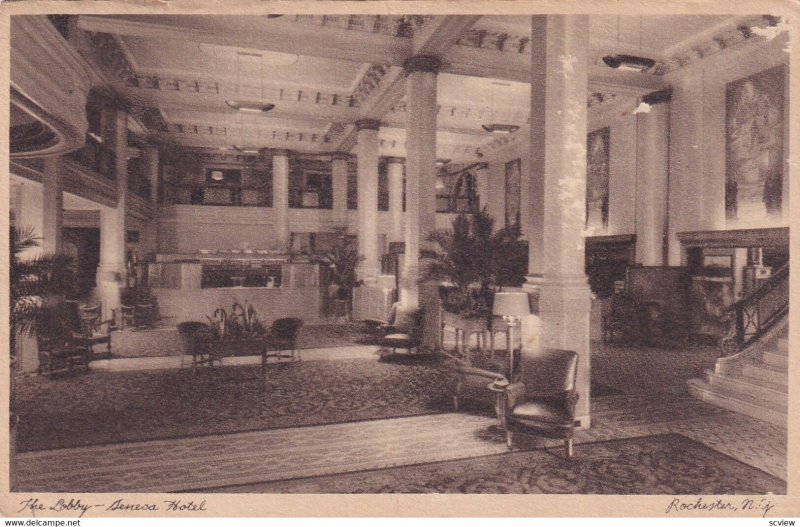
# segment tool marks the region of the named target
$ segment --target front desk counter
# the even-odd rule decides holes
[[[151,290],[157,298],[160,316],[170,325],[186,321],[206,321],[219,306],[229,309],[234,302],[248,302],[253,305],[261,322],[267,324],[279,318],[296,317],[309,321],[319,319],[323,292],[319,279],[319,265],[310,263],[293,263],[254,258],[244,258],[225,260],[218,258],[198,258],[159,262],[150,264],[148,273]]]

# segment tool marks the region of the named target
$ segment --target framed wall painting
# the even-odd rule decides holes
[[[757,220],[781,214],[782,200],[784,113],[784,66],[778,66],[729,83],[726,90],[726,175],[725,196],[726,218],[731,219]]]
[[[610,128],[606,127],[587,134],[587,177],[586,200],[586,225],[587,229],[605,230],[608,224],[609,202],[610,138]]]
[[[505,225],[508,226],[520,222],[521,192],[521,160],[519,158],[505,163]]]

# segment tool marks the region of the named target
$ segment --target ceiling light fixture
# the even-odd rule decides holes
[[[602,58],[603,62],[609,67],[623,71],[645,72],[655,65],[655,60],[649,58],[623,54],[617,54],[615,55],[607,55]]]
[[[242,101],[229,99],[225,101],[226,105],[233,109],[243,112],[250,113],[265,113],[270,111],[275,108],[275,105],[271,103],[261,104],[263,103]]]
[[[482,128],[487,132],[495,134],[509,134],[519,130],[520,126],[514,124],[493,122],[491,123],[483,124]],[[494,101],[494,86],[509,86],[509,84],[505,83],[492,82],[491,101],[491,105],[492,121],[494,121],[495,114]]]

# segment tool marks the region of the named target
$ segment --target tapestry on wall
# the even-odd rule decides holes
[[[586,201],[586,229],[605,229],[608,224],[609,200],[609,182],[610,128],[606,127],[587,134],[587,178]]]
[[[781,211],[783,164],[784,67],[779,66],[727,84],[726,107],[727,114],[726,133],[727,161],[725,204],[727,219],[762,219],[770,215],[779,215]]]
[[[517,159],[512,161],[507,162],[505,166],[505,225],[507,226],[520,223],[521,191],[521,159]]]

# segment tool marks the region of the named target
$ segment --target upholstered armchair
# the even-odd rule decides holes
[[[409,354],[413,350],[418,351],[421,343],[423,318],[424,312],[419,308],[407,308],[395,303],[391,310],[388,324],[380,326],[379,331],[383,334],[379,341],[382,356],[394,354],[398,348],[408,350]]]
[[[566,454],[568,458],[572,456],[575,409],[578,398],[576,387],[578,356],[576,352],[564,350],[545,350],[539,356],[526,362],[523,373],[526,383],[518,382],[509,385],[505,391],[505,403],[501,417],[504,423],[509,448],[513,448],[514,432],[528,432],[546,437],[564,439],[566,448]]]

